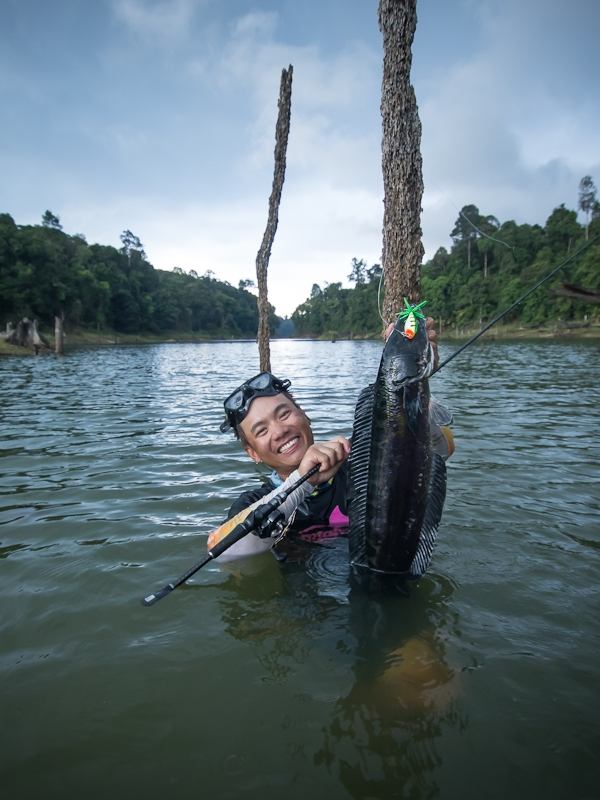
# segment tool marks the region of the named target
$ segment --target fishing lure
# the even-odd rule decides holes
[[[418,319],[425,320],[424,314],[420,313],[420,309],[428,302],[425,300],[413,306],[409,303],[408,299],[404,297],[405,308],[397,315],[399,319],[405,319],[403,335],[409,339],[413,339],[418,331]]]

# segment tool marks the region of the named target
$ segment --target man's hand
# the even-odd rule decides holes
[[[434,354],[434,368],[438,368],[439,360],[437,337],[437,332],[435,329],[435,320],[428,316],[425,322],[428,339],[432,346]],[[395,327],[395,323],[390,323],[384,334],[384,339],[386,342]]]
[[[313,444],[308,448],[298,468],[300,475],[304,475],[315,465],[320,464],[320,470],[308,480],[310,484],[316,485],[327,481],[334,476],[347,457],[350,451],[350,442],[344,436],[338,436],[327,442]]]

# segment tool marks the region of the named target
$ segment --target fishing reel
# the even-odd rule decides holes
[[[279,497],[270,502],[256,508],[253,514],[252,532],[260,538],[267,538],[280,533],[283,529],[285,522],[285,516],[279,509]]]
[[[267,538],[277,534],[281,534],[285,527],[286,520],[284,514],[278,509],[284,500],[288,497],[303,483],[318,472],[320,468],[320,464],[316,464],[310,470],[291,486],[277,495],[269,502],[259,506],[250,514],[242,525],[244,526],[249,523],[248,529],[260,538]]]

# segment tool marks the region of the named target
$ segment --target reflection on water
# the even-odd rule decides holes
[[[152,609],[142,608],[140,598],[200,560],[208,532],[217,526],[234,497],[258,476],[237,443],[219,432],[220,399],[258,367],[255,343],[222,343],[79,351],[62,359],[0,359],[0,668],[3,685],[0,779],[9,796],[59,798],[85,792],[88,800],[124,795],[197,797],[198,792],[220,798],[368,798],[391,797],[582,798],[595,796],[598,605],[599,528],[598,361],[595,343],[480,343],[432,380],[432,392],[454,409],[457,451],[450,463],[446,508],[432,570],[409,590],[366,594],[349,575],[344,537],[319,544],[286,543],[287,560],[279,564],[269,553],[227,571],[213,563]],[[351,430],[353,408],[360,389],[373,378],[381,348],[377,342],[281,342],[273,342],[273,369],[289,377],[320,438]]]
[[[312,660],[317,665],[336,658],[344,663],[344,681],[338,683],[328,717],[304,755],[346,789],[349,797],[396,797],[418,790],[418,796],[436,796],[438,789],[433,773],[442,760],[435,743],[448,729],[465,730],[468,721],[455,702],[460,690],[458,674],[445,655],[444,637],[452,590],[451,583],[431,577],[424,580],[420,591],[399,593],[391,590],[380,596],[365,592],[359,581],[350,580],[347,556],[347,540],[343,535],[325,545],[301,544],[288,548],[288,558],[282,567],[266,557],[250,563],[230,567],[234,573],[224,584],[218,601],[228,634],[252,645],[265,672],[265,684],[284,684],[293,679],[296,664]],[[315,631],[324,626],[335,632],[333,638],[314,637]]]

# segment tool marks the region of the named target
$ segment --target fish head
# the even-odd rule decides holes
[[[394,328],[387,340],[382,355],[381,366],[390,371],[393,382],[397,384],[427,376],[433,367],[433,353],[429,343],[425,323],[421,322],[407,334],[405,330],[405,319],[398,318]]]

